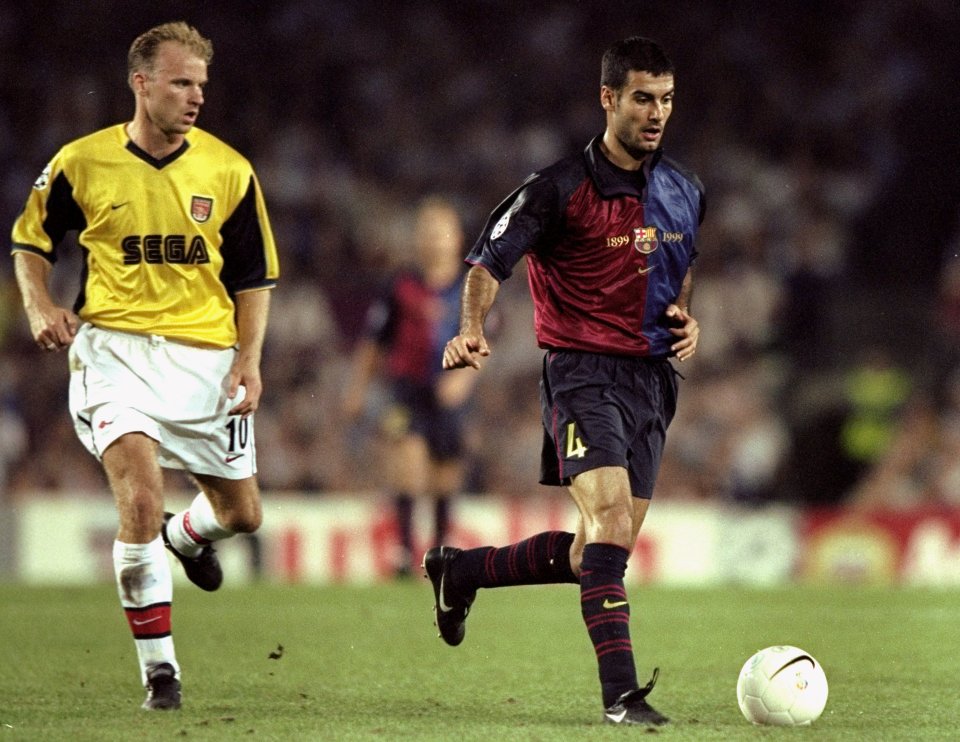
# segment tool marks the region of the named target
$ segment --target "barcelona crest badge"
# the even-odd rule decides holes
[[[658,246],[657,229],[655,226],[645,226],[643,227],[634,229],[635,237],[634,246],[637,251],[643,254],[649,254],[657,250]]]

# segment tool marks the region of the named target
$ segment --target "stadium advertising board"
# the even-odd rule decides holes
[[[745,511],[713,504],[658,502],[651,510],[627,572],[628,582],[692,586],[736,583],[756,586],[784,584],[791,581],[960,586],[960,510],[917,510],[890,512],[859,512],[842,509],[803,512],[784,507]],[[218,545],[228,582],[243,583],[256,578],[289,583],[369,583],[391,577],[396,535],[388,502],[375,496],[266,494],[264,523],[256,540],[241,536]],[[117,523],[110,500],[39,495],[21,500],[14,507],[14,566],[6,572],[27,583],[79,584],[113,580],[111,549]],[[468,495],[457,500],[450,542],[465,547],[513,542],[536,530],[573,529],[576,521],[576,511],[563,497],[521,498]],[[431,529],[426,507],[417,524],[424,550]],[[46,534],[58,533],[55,550]]]

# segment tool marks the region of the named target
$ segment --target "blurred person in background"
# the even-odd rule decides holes
[[[879,344],[870,344],[861,350],[853,367],[848,370],[843,381],[844,400],[846,416],[839,432],[839,443],[846,469],[845,491],[851,487],[877,463],[881,460],[896,437],[903,413],[914,390],[914,381],[909,372],[897,364],[892,351]]]
[[[378,420],[386,451],[383,463],[392,493],[398,531],[399,553],[394,564],[397,576],[408,576],[412,571],[415,546],[415,503],[427,499],[432,504],[433,543],[441,544],[448,534],[451,496],[461,489],[464,473],[465,442],[462,428],[476,376],[465,371],[444,374],[441,367],[445,340],[456,333],[459,320],[459,298],[463,275],[464,237],[460,217],[451,203],[434,195],[423,200],[417,209],[413,237],[415,266],[397,273],[386,292],[368,311],[365,334],[354,351],[353,369],[344,393],[344,412],[349,419],[357,419],[362,414],[372,381],[379,375],[387,381],[389,399]]]
[[[183,21],[156,26],[133,40],[128,56],[128,82],[136,100],[133,119],[75,140],[61,148],[39,176],[12,231],[15,273],[34,342],[47,353],[69,349],[69,405],[77,436],[101,462],[116,502],[120,524],[112,552],[119,596],[135,641],[146,698],[142,708],[167,710],[181,707],[180,669],[171,634],[172,575],[165,547],[181,562],[189,579],[206,591],[217,590],[223,575],[212,542],[259,528],[262,514],[256,471],[253,418],[262,394],[260,362],[272,289],[279,273],[276,249],[259,185],[249,162],[221,140],[194,127],[202,105],[213,44]],[[83,284],[72,310],[57,305],[48,286],[58,246],[69,231],[76,231],[84,254]],[[163,467],[190,472],[201,490],[187,509],[174,515],[164,510]]]
[[[657,42],[634,36],[615,44],[603,54],[600,93],[607,129],[583,151],[534,174],[494,210],[467,261],[471,265],[463,289],[459,332],[447,343],[442,361],[445,369],[478,368],[490,351],[483,324],[500,288],[521,258],[526,257],[538,345],[546,350],[541,381],[542,422],[544,429],[541,484],[565,485],[580,511],[576,532],[543,532],[511,546],[464,549],[436,546],[424,555],[423,566],[434,588],[436,622],[442,638],[453,647],[464,640],[464,624],[478,588],[551,583],[579,583],[581,613],[596,653],[605,721],[659,727],[669,720],[646,702],[659,672],[643,687],[638,685],[630,629],[630,606],[624,584],[625,571],[652,496],[669,425],[676,410],[678,382],[671,358],[687,362],[696,352],[700,326],[690,312],[696,236],[706,208],[702,185],[696,177],[662,154],[661,139],[673,109],[674,66]]]

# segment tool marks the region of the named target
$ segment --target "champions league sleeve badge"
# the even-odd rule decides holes
[[[49,183],[51,172],[51,164],[47,164],[32,186],[36,190],[43,190]]]

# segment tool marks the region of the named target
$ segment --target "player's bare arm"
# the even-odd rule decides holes
[[[699,325],[696,319],[689,313],[690,303],[692,296],[692,271],[688,269],[683,281],[680,293],[675,302],[667,308],[666,314],[674,326],[670,328],[671,333],[679,338],[678,342],[672,345],[671,349],[676,355],[678,361],[682,362],[692,357],[696,351],[699,335]]]
[[[369,339],[361,339],[354,352],[350,372],[344,388],[341,405],[344,416],[349,420],[354,420],[360,417],[363,410],[365,396],[378,367],[383,364],[383,355],[376,342]]]
[[[66,348],[72,343],[79,326],[79,319],[73,312],[54,303],[49,293],[48,282],[51,266],[44,257],[21,251],[14,254],[15,276],[20,290],[32,337],[40,348],[53,352]]]
[[[465,372],[461,373],[451,373],[445,374],[438,379],[436,389],[436,398],[442,408],[455,409],[466,402],[475,387],[478,378],[475,374]]]
[[[256,290],[238,293],[236,297],[236,309],[239,344],[239,351],[230,372],[230,384],[228,397],[234,399],[241,384],[245,387],[245,398],[229,411],[232,416],[238,414],[247,417],[257,410],[263,389],[260,367],[263,346],[269,312],[270,290]]]
[[[465,280],[461,300],[460,333],[446,343],[443,356],[443,368],[447,370],[468,367],[480,369],[480,358],[490,355],[490,350],[484,335],[483,327],[486,316],[492,306],[499,289],[499,283],[483,266],[475,265],[469,270]]]

